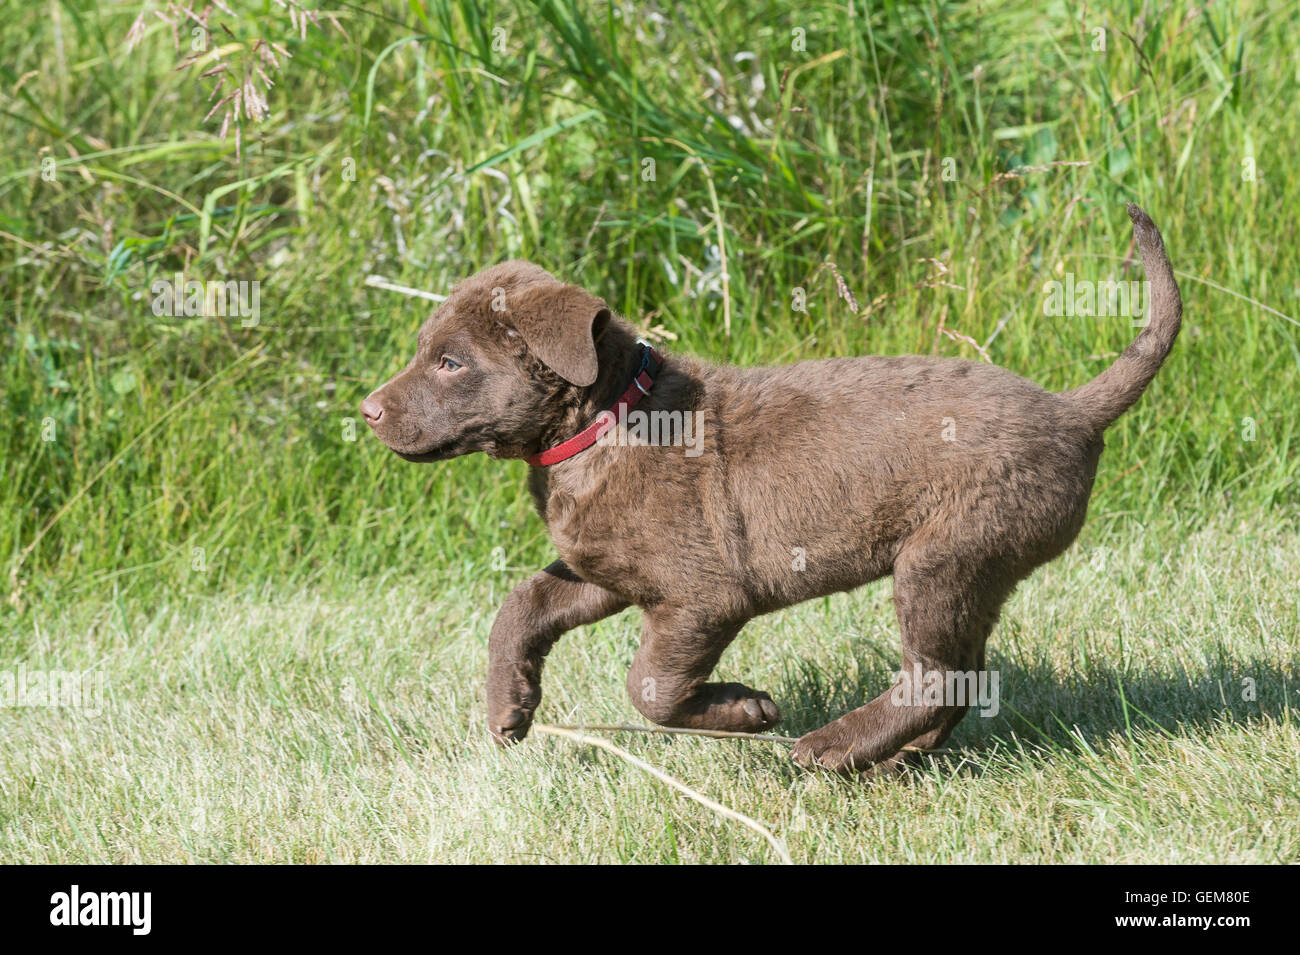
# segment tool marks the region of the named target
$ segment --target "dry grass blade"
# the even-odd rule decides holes
[[[740,739],[787,744],[798,743],[798,738],[769,734],[759,734],[742,732],[638,725],[634,724],[573,724],[552,726],[547,728],[578,731],[625,732],[638,732],[651,734],[699,736],[708,738],[729,739]],[[927,749],[908,745],[901,747],[901,751],[935,754],[948,754],[947,749]]]
[[[392,282],[381,276],[371,274],[364,280],[366,286],[379,288],[405,295],[424,299],[436,302],[444,302],[448,296],[422,290]]]
[[[797,742],[798,738],[767,734],[758,734],[742,732],[708,730],[704,729],[675,728],[629,724],[573,724],[553,726],[553,728],[577,731],[632,732],[672,735],[688,735],[724,739],[743,739],[790,744]]]
[[[560,736],[581,744],[593,745],[616,755],[715,812],[741,824],[763,836],[767,840],[784,864],[794,864],[784,844],[763,824],[752,818],[722,805],[614,744],[598,737],[592,737],[570,729],[542,724],[534,724],[533,729],[542,734]]]

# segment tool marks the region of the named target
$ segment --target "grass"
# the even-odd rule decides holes
[[[204,79],[156,18],[130,52],[123,41],[144,4],[49,0],[0,11],[0,396],[7,426],[0,434],[0,670],[102,668],[110,697],[101,714],[27,707],[0,710],[0,856],[21,860],[770,860],[766,845],[614,760],[550,738],[497,754],[482,732],[483,649],[492,614],[506,591],[552,555],[523,487],[524,466],[471,459],[426,468],[403,464],[357,429],[356,402],[408,359],[422,306],[364,283],[368,274],[437,292],[490,261],[522,255],[596,291],[669,348],[745,365],[849,354],[919,352],[989,358],[1054,389],[1075,386],[1100,371],[1134,334],[1128,319],[1051,318],[1042,311],[1045,280],[1131,278],[1125,199],[1142,202],[1162,228],[1185,295],[1185,333],[1145,399],[1110,432],[1089,522],[1076,548],[1020,590],[991,645],[1007,706],[993,720],[967,718],[946,760],[909,786],[863,790],[795,772],[771,745],[627,738],[619,741],[677,777],[775,828],[796,860],[1296,861],[1296,728],[1289,704],[1296,663],[1300,260],[1294,243],[1300,188],[1285,158],[1300,129],[1291,100],[1300,60],[1300,10],[1279,0],[1199,7],[1107,2],[1081,15],[1062,2],[639,5],[429,2],[329,6],[340,23],[294,32],[276,4],[249,4],[218,33],[231,60],[263,37],[292,52],[268,94],[271,118],[220,139]],[[755,621],[722,664],[781,700],[788,734],[809,730],[881,689],[897,652],[887,584]],[[543,720],[628,718],[621,681],[635,642],[634,614],[568,636],[549,667]],[[179,271],[195,279],[260,281],[260,319],[155,317],[150,284]]]
[[[359,581],[347,589],[285,591],[273,584],[218,598],[179,594],[142,613],[84,604],[50,609],[31,620],[38,637],[26,647],[28,667],[102,667],[107,675],[102,715],[33,706],[15,714],[0,752],[6,819],[0,831],[0,857],[30,861],[177,862],[766,862],[775,855],[761,837],[681,797],[615,757],[538,735],[505,753],[485,738],[482,688],[491,613],[513,577],[504,572],[440,594],[409,580]],[[1300,729],[1295,714],[1300,658],[1292,638],[1300,624],[1290,573],[1300,560],[1297,537],[1224,519],[1193,532],[1173,521],[1116,535],[1115,545],[1079,548],[1033,577],[1010,602],[989,663],[1001,673],[1002,710],[993,718],[968,717],[943,756],[908,783],[865,786],[797,771],[781,744],[621,736],[617,742],[675,777],[771,827],[797,862],[1294,862],[1300,849]],[[896,644],[887,584],[755,621],[724,661],[722,673],[770,690],[785,709],[785,733],[809,730],[888,685]],[[549,662],[542,717],[551,722],[639,721],[621,685],[639,634],[635,614],[626,613],[563,639]],[[1244,680],[1254,681],[1254,700],[1243,699]],[[75,647],[55,636],[77,633]]]

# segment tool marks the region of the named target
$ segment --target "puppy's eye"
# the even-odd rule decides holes
[[[463,364],[448,356],[444,356],[441,361],[440,368],[453,373],[463,367]]]

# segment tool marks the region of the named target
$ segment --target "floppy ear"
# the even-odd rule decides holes
[[[603,301],[580,287],[558,282],[544,282],[531,284],[507,293],[505,314],[533,354],[558,375],[574,385],[585,387],[595,382],[598,370],[595,339],[610,319],[610,311]]]

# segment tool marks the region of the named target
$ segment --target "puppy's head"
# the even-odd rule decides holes
[[[536,450],[548,420],[547,410],[566,393],[593,385],[598,369],[595,341],[611,317],[605,303],[579,287],[561,282],[539,267],[523,261],[510,261],[487,269],[458,284],[420,329],[416,354],[407,367],[361,402],[361,412],[377,436],[398,455],[412,461],[437,461],[480,450],[496,457],[523,457]]]

